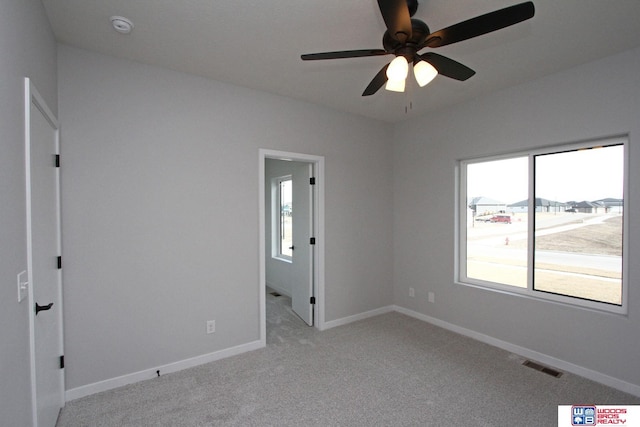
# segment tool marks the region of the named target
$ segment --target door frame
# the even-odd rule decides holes
[[[34,427],[38,426],[38,412],[36,370],[35,320],[33,309],[35,305],[33,279],[33,249],[31,171],[31,105],[35,106],[49,123],[54,131],[55,137],[55,154],[59,154],[60,150],[59,137],[60,133],[59,122],[33,84],[29,78],[25,77],[24,82],[25,106],[24,104],[25,170],[26,198],[26,235],[27,257],[28,295],[30,364],[31,396],[32,423]],[[58,308],[54,311],[57,313],[59,344],[59,354],[64,355],[62,280],[61,269],[57,269],[57,288]],[[58,255],[62,253],[61,248],[61,231],[60,172],[56,167],[56,217],[57,249]],[[60,369],[61,383],[60,398],[60,407],[64,407],[65,399],[65,385],[64,370]]]
[[[313,198],[313,227],[316,240],[313,256],[313,293],[316,298],[316,303],[313,308],[314,320],[314,327],[320,330],[325,330],[325,278],[324,199],[324,177],[325,173],[324,157],[322,156],[266,149],[260,148],[259,153],[259,284],[259,307],[260,341],[262,345],[266,346],[266,267],[265,263],[266,251],[266,230],[265,217],[266,213],[265,198],[265,165],[266,159],[271,159],[312,163],[316,182]]]

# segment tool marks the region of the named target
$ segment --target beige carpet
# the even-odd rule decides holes
[[[73,401],[63,409],[57,427],[100,426],[360,426],[536,426],[547,427],[557,425],[557,404],[640,404],[640,399],[570,374],[555,378],[522,365],[523,359],[507,352],[397,313],[390,313],[322,332],[306,326],[291,312],[290,301],[286,296],[276,297],[267,293],[268,344],[266,348]]]

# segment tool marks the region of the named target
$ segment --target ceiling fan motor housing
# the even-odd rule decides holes
[[[430,32],[429,28],[423,21],[416,19],[411,19],[412,29],[411,38],[404,42],[400,42],[391,36],[387,30],[383,37],[383,46],[386,52],[406,56],[408,61],[412,61],[417,51],[421,49]]]

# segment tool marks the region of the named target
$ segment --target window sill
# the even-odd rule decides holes
[[[510,287],[497,285],[495,286],[461,281],[455,280],[455,284],[511,296],[524,298],[544,303],[558,304],[563,306],[568,307],[606,314],[611,314],[626,317],[628,313],[627,308],[623,305],[621,306],[576,298],[539,291],[532,291],[524,288]]]

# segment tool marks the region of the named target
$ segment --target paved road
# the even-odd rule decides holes
[[[526,261],[527,253],[526,249],[519,249],[506,245],[507,237],[510,243],[527,238],[527,221],[515,221],[511,224],[497,224],[481,223],[469,231],[467,249],[470,255],[476,255],[486,257]],[[622,268],[622,260],[621,256],[596,255],[550,251],[536,251],[536,261],[547,264],[551,264],[582,267],[587,266],[591,268],[608,271],[619,272]],[[539,230],[535,232],[537,236],[549,235],[603,222],[613,216],[609,215],[570,214],[546,216],[537,223]]]
[[[548,251],[536,251],[536,262],[566,266],[585,267],[607,271],[617,272],[621,271],[622,265],[622,259],[618,256],[596,255],[572,253]],[[527,253],[526,249],[521,249],[511,248],[503,244],[502,247],[479,245],[474,244],[468,248],[469,255],[473,256],[475,254],[482,257],[500,258],[501,259],[526,261]]]

